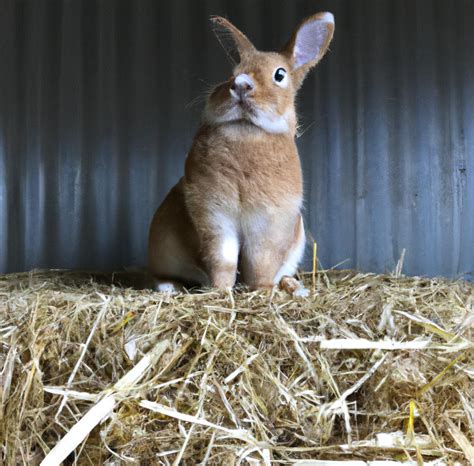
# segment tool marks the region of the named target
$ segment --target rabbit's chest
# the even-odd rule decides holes
[[[248,205],[280,205],[288,197],[294,198],[302,195],[302,180],[300,164],[297,154],[280,152],[281,153],[261,153],[254,156],[250,151],[239,155],[239,173],[236,179],[236,188],[239,192],[239,197],[243,206]]]
[[[239,139],[208,139],[189,155],[186,168],[186,181],[188,192],[196,201],[215,206],[221,205],[235,212],[259,212],[280,207],[286,210],[290,205],[301,204],[302,192],[302,179],[300,161],[293,141],[281,138],[280,137],[247,137]]]

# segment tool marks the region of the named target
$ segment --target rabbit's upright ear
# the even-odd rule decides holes
[[[229,56],[234,60],[233,52],[237,52],[240,60],[244,57],[249,55],[256,50],[254,46],[246,36],[228,20],[219,16],[212,16],[211,20],[214,25],[214,31],[219,41]]]
[[[316,65],[326,52],[333,36],[335,26],[334,17],[331,13],[323,12],[311,16],[302,21],[281,53],[287,57],[292,65],[292,75],[297,88],[299,87],[307,73],[312,67]]]

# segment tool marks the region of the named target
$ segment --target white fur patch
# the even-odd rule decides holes
[[[289,124],[288,120],[291,112],[287,112],[282,115],[278,115],[272,112],[263,110],[257,108],[255,114],[250,115],[245,112],[238,106],[234,106],[222,115],[206,115],[206,121],[219,124],[235,121],[237,123],[241,120],[249,120],[251,123],[269,133],[277,134],[287,132],[289,129]]]
[[[216,213],[212,221],[218,235],[221,239],[220,251],[219,252],[223,261],[232,264],[237,264],[239,252],[239,244],[237,231],[235,223],[229,215],[222,213]]]
[[[250,119],[252,123],[267,132],[276,134],[281,133],[286,133],[289,129],[288,119],[289,113],[287,112],[282,115],[276,115],[272,112],[268,112],[260,109],[257,109],[256,115],[251,115]]]
[[[228,236],[224,238],[221,248],[222,259],[223,258],[225,262],[232,263],[237,263],[239,251],[239,246],[238,241],[235,235],[233,236]]]
[[[304,253],[305,243],[305,236],[303,222],[300,218],[301,224],[300,226],[302,234],[300,236],[297,243],[289,253],[287,258],[285,262],[280,269],[274,279],[274,284],[278,284],[283,276],[293,276],[296,272],[299,264],[302,258]]]
[[[335,24],[334,16],[333,14],[329,12],[326,12],[321,14],[321,20],[327,23]]]
[[[302,285],[300,283],[300,286],[293,292],[293,296],[296,297],[308,297],[310,292],[309,291],[309,290]]]
[[[155,290],[159,292],[163,292],[171,294],[175,294],[179,292],[178,291],[172,282],[158,282],[155,286]]]

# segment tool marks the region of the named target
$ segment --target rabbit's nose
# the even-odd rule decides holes
[[[235,77],[233,82],[231,86],[231,92],[235,97],[242,98],[249,94],[253,90],[255,86],[253,81],[249,75],[245,74],[240,74]]]

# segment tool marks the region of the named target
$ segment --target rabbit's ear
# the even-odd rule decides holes
[[[229,56],[233,59],[232,53],[236,51],[238,53],[240,60],[245,56],[250,54],[256,51],[255,47],[243,33],[225,18],[218,16],[212,16],[211,19],[214,25],[214,31],[219,41]]]
[[[292,73],[297,86],[300,85],[308,71],[319,62],[327,50],[333,36],[335,26],[334,17],[331,13],[324,12],[316,14],[305,19],[298,27],[281,53],[287,57],[292,65]]]

